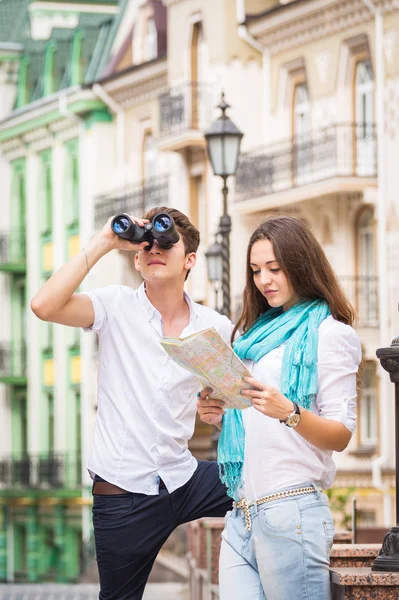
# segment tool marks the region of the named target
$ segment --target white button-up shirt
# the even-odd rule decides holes
[[[334,479],[336,470],[331,451],[322,450],[309,443],[292,428],[280,423],[278,419],[269,418],[252,407],[242,411],[246,434],[245,458],[243,473],[243,485],[238,496],[252,500],[259,498],[264,495],[305,483],[314,483],[325,489],[330,487]],[[340,422],[353,434],[356,424],[356,375],[361,358],[361,346],[359,338],[353,328],[336,320],[330,315],[321,324],[319,329],[317,369],[318,377],[318,390],[316,398],[311,407],[312,412],[322,417]],[[279,389],[284,346],[282,345],[262,357],[258,362],[244,361],[255,378]]]
[[[159,477],[163,480],[170,493],[186,483],[193,474],[198,464],[188,448],[188,441],[194,433],[196,410],[196,393],[202,386],[194,376],[178,365],[169,357],[160,344],[163,334],[161,313],[149,302],[143,284],[136,290],[123,286],[115,285],[86,292],[94,305],[95,321],[87,331],[94,331],[99,335],[98,406],[92,454],[89,460],[89,471],[128,491],[153,495],[159,494]],[[227,318],[208,308],[195,303],[185,294],[190,310],[190,320],[181,337],[212,327],[229,343],[233,325]]]

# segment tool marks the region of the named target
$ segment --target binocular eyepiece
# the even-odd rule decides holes
[[[142,227],[132,221],[127,214],[121,214],[114,217],[111,223],[111,228],[116,235],[121,238],[136,244],[143,242],[150,243],[144,249],[148,251],[151,249],[155,240],[156,240],[162,249],[170,249],[172,245],[178,242],[180,238],[173,219],[168,213],[157,213],[153,218],[151,222],[147,223]]]

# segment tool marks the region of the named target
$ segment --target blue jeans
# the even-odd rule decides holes
[[[281,499],[250,508],[252,523],[252,530],[248,531],[245,525],[243,510],[235,508],[226,515],[221,548],[219,574],[220,600],[330,600],[329,556],[334,534],[334,524],[327,497],[315,487],[315,492],[306,495]],[[298,487],[304,487],[312,484],[306,483]]]

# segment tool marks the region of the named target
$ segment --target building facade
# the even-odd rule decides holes
[[[187,213],[202,233],[197,265],[187,281],[187,290],[196,301],[213,306],[217,299],[207,279],[205,251],[213,243],[222,209],[221,182],[211,174],[203,134],[219,113],[217,108],[222,92],[232,106],[228,113],[244,134],[238,172],[230,185],[232,315],[238,315],[244,278],[246,244],[253,229],[268,214],[289,214],[305,220],[317,236],[357,311],[357,327],[365,354],[358,408],[359,426],[346,452],[335,456],[339,468],[335,486],[356,494],[360,524],[392,524],[394,472],[393,392],[375,357],[375,349],[388,344],[399,331],[396,302],[399,289],[399,213],[395,161],[398,154],[399,12],[393,0],[377,2],[377,19],[361,0],[127,0],[61,1],[3,0],[0,11],[7,11],[8,24],[0,34],[0,164],[1,182],[0,291],[2,302],[0,317],[0,417],[4,433],[0,438],[0,580],[77,579],[90,534],[90,480],[85,469],[96,411],[96,344],[94,336],[37,321],[28,309],[29,301],[46,278],[79,250],[111,215],[123,212],[140,215],[153,206],[171,205]],[[112,252],[95,265],[80,290],[116,283],[137,286],[140,282],[130,252]],[[190,445],[198,457],[211,456],[213,428],[198,424]]]

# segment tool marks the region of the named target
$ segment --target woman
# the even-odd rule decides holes
[[[330,599],[329,555],[334,533],[334,526],[326,495],[321,491],[332,485],[335,474],[332,452],[345,450],[355,429],[356,375],[361,358],[359,338],[352,328],[353,312],[321,247],[307,227],[297,219],[279,216],[262,223],[251,236],[247,253],[247,270],[242,312],[232,335],[241,329],[244,333],[234,344],[234,349],[250,369],[252,377],[245,379],[250,388],[241,393],[251,399],[252,407],[244,411],[224,410],[222,402],[211,397],[211,388],[203,389],[198,400],[198,409],[202,420],[221,428],[218,452],[220,474],[235,501],[233,510],[227,514],[222,539],[219,582],[221,600],[323,600]]]

